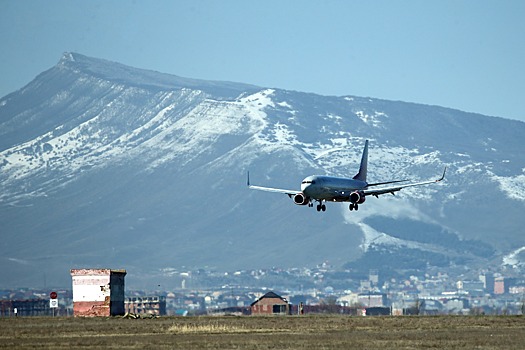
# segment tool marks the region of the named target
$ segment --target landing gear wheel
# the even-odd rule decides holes
[[[322,207],[319,203],[316,208],[318,212],[320,212],[322,208]]]
[[[321,209],[324,213],[326,210],[326,205],[322,204],[324,205],[321,205]]]

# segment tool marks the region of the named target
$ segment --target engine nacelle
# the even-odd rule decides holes
[[[298,193],[293,196],[293,198],[294,204],[299,205],[307,205],[310,201],[310,199],[302,193]]]
[[[366,198],[364,192],[360,191],[355,191],[351,193],[349,197],[350,202],[356,204],[360,204],[364,203]]]

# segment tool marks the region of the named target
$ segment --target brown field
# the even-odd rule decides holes
[[[446,349],[525,349],[525,318],[520,316],[445,316],[423,317],[419,316],[385,317],[313,316],[269,317],[203,317],[182,318],[166,317],[151,319],[37,317],[0,318],[0,348],[81,349],[107,348],[122,349],[314,349],[417,349],[423,348]]]

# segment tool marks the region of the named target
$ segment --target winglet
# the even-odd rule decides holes
[[[247,186],[250,187],[250,183],[249,170],[247,173]]]
[[[445,177],[446,172],[447,168],[445,165],[444,171],[442,177],[435,181],[438,182],[442,181]]]

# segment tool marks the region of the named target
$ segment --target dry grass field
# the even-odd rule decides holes
[[[195,317],[179,318],[165,317],[154,319],[90,318],[43,318],[38,317],[0,318],[0,348],[79,349],[98,349],[102,348],[125,349],[362,349],[525,349],[525,318],[517,316],[481,316],[477,317],[451,316],[420,317],[416,316],[390,317],[309,316],[271,317],[227,317]]]

